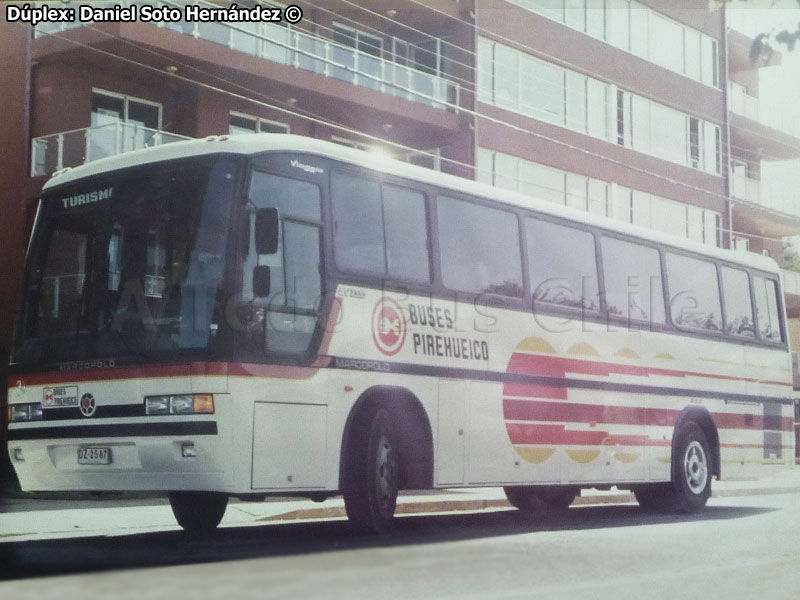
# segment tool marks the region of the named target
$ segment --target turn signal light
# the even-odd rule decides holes
[[[209,394],[197,394],[193,396],[193,401],[194,413],[214,414],[214,405],[213,396]]]
[[[145,414],[150,416],[165,415],[206,414],[214,414],[214,404],[213,395],[209,394],[196,394],[194,395],[154,396],[145,397],[144,401],[145,407]]]

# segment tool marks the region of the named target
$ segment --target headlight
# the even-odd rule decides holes
[[[190,414],[214,414],[214,406],[213,395],[207,394],[195,394],[193,395],[155,396],[145,397],[145,413],[148,415],[164,415],[171,414],[175,415]]]
[[[170,400],[169,396],[158,396],[154,397],[145,397],[145,413],[148,415],[155,415],[168,414],[169,410]]]
[[[194,412],[194,409],[192,396],[172,396],[171,401],[170,412],[174,414],[190,414]]]
[[[9,422],[22,422],[42,420],[43,416],[42,403],[24,403],[22,404],[13,404],[9,406]]]

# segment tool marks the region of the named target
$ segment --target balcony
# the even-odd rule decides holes
[[[729,85],[730,106],[733,113],[754,121],[766,126],[800,139],[800,114],[791,111],[783,110],[771,106],[766,107],[755,97],[748,94],[746,87],[731,81]]]
[[[732,187],[731,192],[734,199],[751,203],[761,207],[796,217],[800,217],[800,188],[787,186],[749,178],[732,176],[731,181]]]
[[[156,26],[221,45],[233,50],[335,79],[441,109],[456,112],[460,101],[460,90],[458,84],[438,74],[431,73],[292,28],[273,23],[195,23],[180,21],[168,23],[158,23]],[[35,27],[34,38],[86,25],[79,22],[41,23]],[[406,63],[409,44],[399,39],[392,39],[392,54]],[[124,0],[117,2],[94,2],[95,7],[120,5],[124,6],[143,4],[140,0]],[[159,1],[146,3],[170,8],[183,7],[180,3]],[[220,6],[203,0],[195,3],[213,8]],[[441,57],[437,55],[434,63],[439,64]]]
[[[732,184],[732,193],[733,197],[739,200],[743,200],[757,204],[761,204],[761,181],[745,177],[739,177],[733,176],[731,180]]]
[[[65,167],[74,167],[96,160],[134,150],[190,139],[184,136],[144,127],[130,123],[118,122],[101,126],[78,129],[34,138],[31,143],[31,177],[49,175]]]
[[[784,293],[789,294],[800,296],[800,272],[784,269],[780,270],[782,274]]]

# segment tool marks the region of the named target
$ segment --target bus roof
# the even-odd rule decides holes
[[[431,170],[384,156],[309,137],[285,134],[242,134],[236,135],[212,136],[204,139],[184,141],[133,151],[94,161],[85,165],[58,172],[45,184],[43,191],[85,178],[117,170],[169,160],[222,153],[229,154],[251,155],[271,151],[283,151],[316,155],[460,192],[479,196],[511,205],[525,208],[633,236],[668,246],[681,248],[769,272],[779,272],[778,264],[770,257],[748,252],[738,252],[713,247],[648,229],[558,205],[529,196]]]

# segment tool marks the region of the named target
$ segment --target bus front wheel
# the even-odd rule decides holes
[[[344,493],[345,508],[349,519],[360,529],[372,533],[386,533],[393,528],[398,488],[398,472],[399,468],[397,439],[391,419],[386,409],[379,408],[359,416],[354,424],[348,456]]]
[[[215,529],[224,515],[228,501],[227,495],[218,493],[204,492],[180,491],[182,492],[170,492],[169,501],[174,515],[178,523],[184,530],[193,535],[207,535]]]

